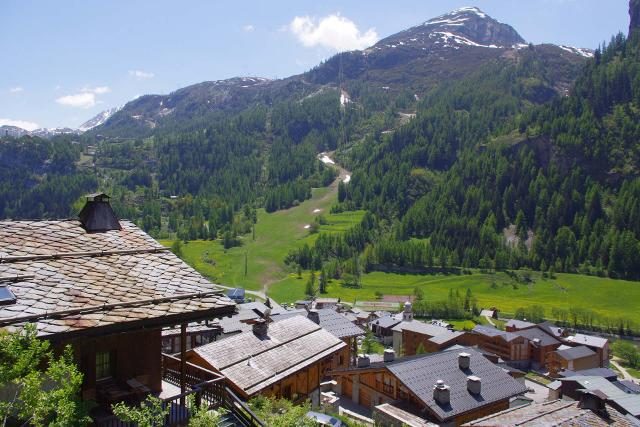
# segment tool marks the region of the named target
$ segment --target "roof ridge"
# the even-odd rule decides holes
[[[550,411],[533,415],[515,424],[515,425],[519,426],[520,425],[525,425],[530,422],[532,421],[567,408],[567,407],[572,406],[576,403],[574,402],[570,402],[564,405],[560,405],[559,407],[551,409]],[[569,419],[573,418],[574,417],[569,417]]]
[[[159,246],[154,247],[140,248],[135,249],[119,250],[108,250],[79,252],[67,252],[48,254],[36,255],[0,256],[0,264],[7,263],[27,261],[33,261],[64,258],[71,258],[92,257],[101,256],[124,255],[130,255],[148,253],[165,252],[170,250],[170,248]]]
[[[311,330],[308,332],[285,341],[279,343],[268,348],[249,355],[232,363],[217,368],[221,371],[239,363],[247,360],[251,358],[280,347],[289,343],[296,340],[309,335],[317,331],[322,329],[320,326],[314,323],[316,326],[316,328]],[[291,318],[282,320],[281,322],[285,322],[298,316],[292,316]],[[198,350],[198,347],[193,350]],[[306,318],[307,317],[299,316],[300,317]],[[278,323],[277,321],[273,323]],[[241,335],[237,335],[240,337]]]

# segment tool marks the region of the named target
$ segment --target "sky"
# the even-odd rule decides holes
[[[628,27],[628,0],[620,0],[322,0],[252,0],[238,1],[96,0],[70,1],[0,0],[0,124],[13,124],[30,130],[39,127],[76,127],[103,110],[122,105],[138,96],[146,94],[165,94],[194,83],[240,76],[280,78],[304,72],[339,51],[364,48],[387,36],[462,6],[477,6],[497,20],[512,25],[527,42],[560,44],[579,47],[594,48],[620,31],[626,34]]]

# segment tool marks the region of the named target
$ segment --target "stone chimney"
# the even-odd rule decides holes
[[[468,376],[467,379],[467,388],[470,393],[476,395],[480,395],[481,393],[481,378],[480,378],[476,376]]]
[[[458,354],[458,361],[459,367],[462,371],[463,370],[469,369],[470,365],[470,354],[468,353],[464,353],[464,352]]]
[[[450,405],[450,387],[446,385],[443,380],[437,380],[436,384],[433,389],[433,397],[437,404],[442,405]]]
[[[395,351],[392,349],[385,349],[384,352],[383,357],[383,361],[386,362],[391,362],[395,360]]]
[[[320,323],[319,313],[316,309],[312,309],[308,311],[308,316],[307,314],[308,319],[319,325]]]
[[[357,358],[356,365],[358,368],[367,367],[370,365],[370,360],[368,355],[363,354],[359,354]]]
[[[264,319],[256,319],[253,324],[252,326],[252,330],[254,334],[255,335],[259,338],[263,338],[267,336],[268,334],[268,324],[266,320]]]
[[[109,202],[110,197],[103,193],[97,193],[86,196],[86,203],[79,214],[79,219],[84,229],[90,233],[104,232],[114,230],[121,230],[121,226]]]
[[[411,302],[407,301],[404,305],[403,317],[403,321],[410,322],[414,319],[413,318],[412,306]]]

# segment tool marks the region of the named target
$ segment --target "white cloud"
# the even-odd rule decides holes
[[[19,86],[14,87],[10,88],[8,92],[11,93],[15,93],[22,92],[24,90],[23,87]]]
[[[56,102],[61,105],[79,108],[87,109],[92,107],[96,105],[96,94],[92,92],[84,92],[79,94],[69,95],[63,96],[56,99]]]
[[[95,95],[100,95],[111,92],[111,88],[108,86],[97,86],[95,87],[86,87],[82,88],[82,92],[89,92],[97,94]]]
[[[247,24],[242,27],[243,31],[247,32],[251,32],[255,30],[254,26],[251,24]]]
[[[9,126],[14,126],[30,131],[40,128],[40,126],[36,123],[27,121],[7,119],[5,118],[0,118],[0,126],[6,125]]]
[[[141,80],[144,79],[150,79],[154,77],[154,73],[150,72],[146,72],[141,70],[129,70],[129,75],[136,78]]]
[[[349,19],[338,14],[332,14],[322,18],[318,21],[314,18],[307,16],[295,16],[287,28],[293,33],[304,46],[309,47],[322,46],[337,51],[345,51],[365,48],[374,44],[378,39],[378,35],[374,28],[370,28],[364,32],[360,31],[354,22]]]

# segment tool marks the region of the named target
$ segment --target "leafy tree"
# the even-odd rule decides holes
[[[137,407],[133,407],[121,402],[112,405],[112,410],[114,414],[123,421],[135,423],[140,427],[156,427],[163,426],[166,415],[169,413],[169,406],[163,408],[163,403],[161,399],[153,396],[149,396]]]
[[[362,342],[362,349],[363,353],[368,354],[372,353],[374,349],[375,339],[371,330],[367,329],[365,332],[365,336]]]
[[[182,243],[180,239],[176,239],[172,244],[171,246],[171,250],[174,254],[180,258],[184,257],[183,251],[183,247]]]
[[[311,298],[315,295],[316,290],[315,286],[316,284],[316,280],[315,271],[312,270],[310,274],[309,278],[306,284],[305,291],[305,295],[306,295]]]
[[[619,357],[629,366],[633,368],[637,368],[640,367],[640,351],[637,346],[630,342],[620,339],[618,339],[613,343],[612,348],[614,354]]]
[[[226,411],[222,408],[215,410],[209,410],[206,404],[196,405],[195,398],[193,395],[188,396],[188,405],[192,412],[190,417],[188,427],[216,427],[221,426],[222,418]]]
[[[425,354],[426,352],[426,350],[424,345],[421,341],[417,346],[415,355]]]
[[[38,340],[36,326],[29,324],[20,332],[14,333],[0,332],[0,386],[14,392],[14,399],[0,403],[0,415],[5,425],[11,417],[17,416],[25,424],[36,426],[83,426],[89,424],[88,407],[80,398],[80,390],[82,382],[82,375],[73,361],[72,347],[67,346],[61,356],[56,358],[49,347],[49,341]]]
[[[264,421],[266,425],[276,427],[313,427],[317,425],[316,421],[306,417],[306,413],[310,410],[310,406],[307,402],[303,405],[295,405],[290,401],[286,399],[275,399],[263,396],[259,396],[249,401],[250,408],[255,412],[258,417]]]

